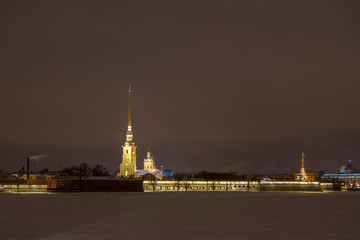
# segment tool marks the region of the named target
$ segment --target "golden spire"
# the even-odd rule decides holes
[[[131,127],[131,86],[129,83],[129,100],[128,115],[128,127]]]
[[[302,168],[304,168],[304,159],[305,155],[303,149],[302,151]]]
[[[148,146],[147,157],[148,159],[151,158],[151,154],[150,149]]]
[[[131,122],[131,85],[129,85],[129,99],[128,116],[128,127],[126,135],[126,141],[131,142],[133,141],[133,136]]]

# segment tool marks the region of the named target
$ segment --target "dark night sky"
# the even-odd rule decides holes
[[[0,113],[0,168],[17,170],[24,166],[27,155],[48,154],[35,167],[57,169],[59,161],[63,167],[84,162],[105,164],[111,171],[115,171],[120,163],[127,122],[127,89],[130,82],[133,89],[133,120],[134,138],[138,148],[137,166],[141,168],[147,146],[151,146],[157,164],[178,171],[195,171],[199,170],[234,171],[241,173],[285,173],[299,170],[302,147],[307,155],[306,166],[308,170],[336,171],[351,158],[355,167],[360,168],[360,13],[360,1],[213,1],[0,1]]]

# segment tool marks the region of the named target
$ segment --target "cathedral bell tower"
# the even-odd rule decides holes
[[[120,165],[120,171],[117,175],[117,177],[132,178],[136,177],[136,148],[135,143],[133,140],[133,136],[131,120],[131,88],[129,84],[129,96],[128,117],[128,126],[126,134],[126,140],[123,146],[122,145],[123,151],[122,162]]]

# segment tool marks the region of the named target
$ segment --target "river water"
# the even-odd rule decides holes
[[[360,211],[360,192],[303,193],[295,192],[167,192],[163,193],[72,193],[50,194],[0,194],[0,239],[87,239],[227,239],[356,239],[360,239],[359,215]]]

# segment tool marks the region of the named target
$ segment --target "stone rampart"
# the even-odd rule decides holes
[[[332,184],[327,184],[316,182],[307,182],[285,181],[271,181],[267,182],[255,181],[154,181],[148,180],[143,182],[143,188],[145,192],[152,192],[185,191],[304,191],[302,192],[311,191],[329,191],[333,190]]]

